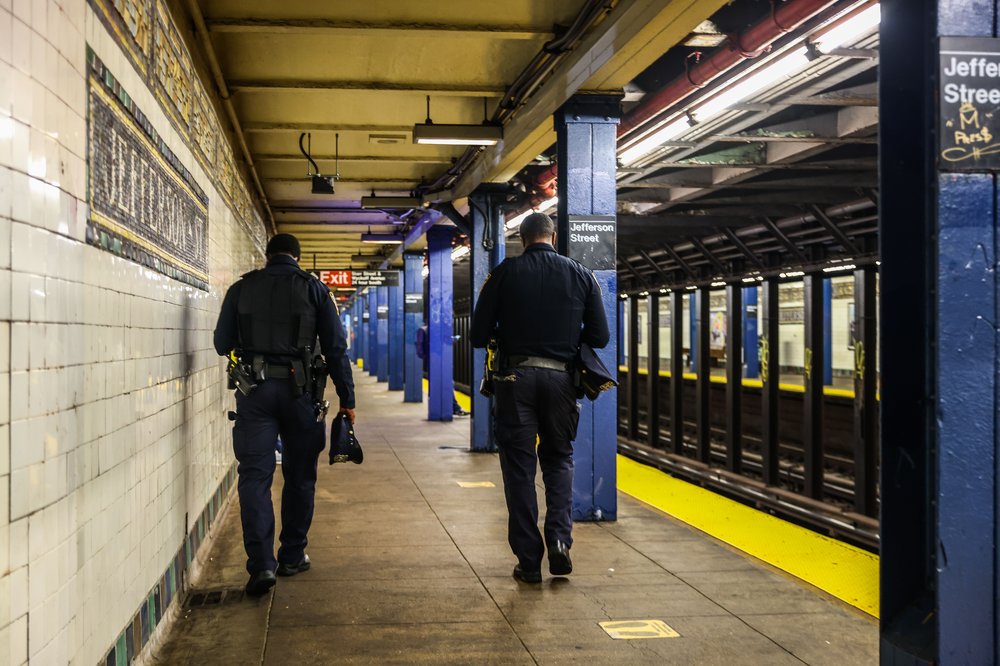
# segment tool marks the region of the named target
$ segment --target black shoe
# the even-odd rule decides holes
[[[460,409],[456,411],[453,411],[453,416],[458,417],[462,417],[469,416],[470,414],[471,413],[462,409]]]
[[[519,564],[514,567],[512,575],[516,579],[522,582],[532,584],[541,583],[542,578],[540,570],[529,571],[523,570],[520,564]]]
[[[292,565],[281,563],[279,564],[276,572],[278,576],[292,576],[309,570],[311,565],[310,560],[307,554],[304,554],[303,559],[298,564]]]
[[[569,553],[569,547],[564,543],[560,541],[556,541],[548,550],[549,568],[550,574],[557,576],[564,576],[572,573],[572,564]]]
[[[270,570],[264,570],[252,574],[246,586],[245,590],[248,595],[255,596],[261,596],[265,594],[275,585],[276,581],[275,573]]]

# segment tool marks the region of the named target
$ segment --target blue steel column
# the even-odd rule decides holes
[[[758,319],[758,291],[756,286],[743,289],[743,345],[745,378],[755,379],[759,377]]]
[[[428,326],[429,330],[429,372],[428,421],[453,421],[452,402],[454,398],[453,355],[453,276],[451,252],[452,227],[436,226],[428,230],[429,292]]]
[[[367,298],[369,318],[368,325],[368,337],[367,356],[365,359],[365,365],[368,372],[369,376],[377,376],[378,358],[377,321],[377,299],[376,288],[369,287],[367,290]]]
[[[504,222],[501,205],[509,188],[507,184],[483,184],[471,193],[469,198],[472,236],[471,240],[470,277],[472,311],[474,311],[480,291],[490,272],[504,259],[505,251]],[[485,360],[485,349],[473,349],[470,345],[471,359],[471,372],[470,385],[472,410],[470,450],[478,452],[490,452],[498,450],[493,435],[492,400],[482,395],[478,390],[479,382],[483,375]]]
[[[561,252],[574,256],[569,241],[570,216],[597,216],[613,220],[616,213],[616,129],[620,113],[620,97],[609,95],[576,95],[555,113],[558,169],[558,240]],[[604,392],[595,402],[583,400],[578,431],[574,446],[575,465],[573,515],[574,520],[614,520],[617,514],[616,463],[617,439],[617,389]],[[615,238],[611,237],[611,249],[592,253],[590,265],[601,288],[610,332],[610,343],[597,354],[610,370],[617,362],[617,278],[615,264]]]
[[[998,658],[997,445],[997,195],[996,174],[945,173],[938,170],[939,36],[995,36],[998,0],[882,0],[879,89],[881,297],[881,467],[881,653],[883,663],[997,664]],[[997,87],[996,81],[976,78],[969,83],[984,92]]]
[[[375,290],[377,302],[377,331],[376,338],[377,344],[376,365],[377,382],[388,382],[388,288],[378,286]]]
[[[822,310],[823,322],[824,350],[823,348],[823,383],[825,387],[833,384],[832,356],[832,280],[828,278],[824,278],[822,282],[823,296]]]
[[[398,285],[385,287],[388,293],[388,390],[402,390],[404,386],[404,335],[403,328],[404,310],[403,282],[400,278]]]
[[[404,402],[423,402],[423,360],[417,357],[416,348],[417,331],[423,324],[423,278],[422,274],[423,256],[417,253],[405,253],[404,258],[404,272],[403,276],[404,290],[404,336],[405,342],[404,365]]]
[[[360,317],[359,322],[359,336],[360,348],[359,352],[362,363],[363,369],[367,369],[370,363],[369,344],[370,332],[370,313],[368,307],[368,299],[366,294],[361,294],[358,296]]]

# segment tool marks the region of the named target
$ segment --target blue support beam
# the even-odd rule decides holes
[[[597,354],[609,369],[615,368],[618,360],[618,308],[616,262],[616,182],[616,132],[620,114],[620,95],[576,95],[554,114],[557,138],[558,190],[559,199],[557,221],[559,251],[579,261],[592,270],[602,290],[605,311],[610,330],[610,343]],[[595,402],[583,401],[574,451],[574,467],[573,520],[615,520],[617,513],[617,388],[604,392]],[[574,234],[573,230],[579,225],[588,223],[595,227],[613,229],[599,232],[597,242],[589,242],[595,234]]]
[[[471,238],[471,254],[470,258],[472,311],[474,311],[480,291],[492,270],[505,258],[504,218],[501,207],[509,189],[508,184],[482,184],[470,194]],[[477,452],[492,452],[497,450],[493,430],[492,399],[482,395],[477,389],[484,370],[486,353],[485,349],[473,349],[470,344],[471,360],[471,392],[472,412],[470,450]]]
[[[832,282],[829,278],[825,278],[822,285],[823,295],[823,300],[822,307],[824,344],[823,355],[823,382],[825,386],[833,385],[832,350]]]
[[[404,332],[403,328],[404,312],[403,282],[401,279],[397,285],[385,287],[388,295],[388,390],[404,390]]]
[[[403,243],[398,246],[389,257],[380,264],[380,269],[387,269],[391,267],[392,263],[400,258],[407,249],[437,223],[444,216],[440,211],[427,208],[406,234]]]
[[[365,368],[370,376],[377,376],[378,359],[377,320],[377,296],[375,288],[367,288],[367,301],[369,318],[368,325],[367,348],[367,356],[365,359]]]
[[[743,341],[744,363],[744,377],[754,379],[760,378],[760,363],[758,343],[758,290],[756,286],[743,289]]]
[[[375,359],[377,382],[388,382],[388,321],[389,317],[388,298],[388,287],[376,287],[375,291],[377,303],[376,313],[377,319],[376,341],[377,345]]]
[[[967,146],[970,158],[960,165],[948,165],[941,153],[960,144],[955,135],[962,126],[958,104],[947,103],[938,86],[947,83],[994,95],[997,79],[980,75],[985,67],[996,68],[997,40],[961,45],[954,37],[995,37],[999,9],[997,0],[882,0],[879,87],[881,302],[881,446],[880,485],[881,517],[880,608],[881,658],[883,664],[998,664],[1000,557],[998,545],[998,370],[1000,359],[997,331],[998,295],[998,191],[996,173],[946,173],[942,168],[968,167],[989,172],[979,161],[988,145]],[[983,114],[996,105],[975,103],[979,122],[997,136],[996,119]],[[956,66],[966,67],[970,75],[955,77]]]
[[[418,403],[423,401],[423,360],[417,356],[417,332],[423,323],[423,278],[422,273],[423,255],[418,253],[405,253],[403,278],[404,290],[404,338],[405,342],[404,363],[404,402]]]
[[[453,369],[453,315],[454,311],[451,242],[454,231],[451,227],[440,226],[431,228],[427,233],[429,273],[428,334],[429,338],[429,370],[428,421],[451,421],[453,417],[454,384]]]

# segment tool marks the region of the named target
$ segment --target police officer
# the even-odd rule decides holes
[[[495,430],[509,516],[508,541],[518,561],[512,576],[525,583],[540,583],[542,557],[547,544],[550,574],[559,575],[571,574],[573,455],[572,445],[580,415],[570,366],[582,341],[597,349],[607,345],[609,333],[599,286],[590,270],[555,251],[556,233],[551,218],[536,212],[523,220],[519,232],[525,251],[520,257],[507,259],[495,269],[484,284],[473,315],[470,338],[474,347],[485,347],[492,337],[497,341],[499,359],[493,387]],[[537,527],[538,511],[534,479],[538,462],[542,469],[546,506],[544,541]]]
[[[267,267],[244,274],[226,293],[214,335],[214,347],[221,356],[237,350],[252,372],[256,385],[246,396],[236,391],[237,411],[233,431],[234,449],[238,464],[238,488],[249,579],[245,590],[252,595],[265,594],[276,582],[275,574],[289,576],[308,570],[310,561],[304,550],[313,514],[318,457],[325,445],[325,431],[321,408],[305,380],[318,338],[339,398],[340,410],[354,423],[355,394],[345,336],[331,293],[317,278],[299,268],[300,244],[293,234],[276,234],[266,246]],[[282,471],[284,480],[281,502],[282,527],[277,560],[273,552],[275,522],[270,490],[275,466],[275,445],[279,433],[283,441]]]

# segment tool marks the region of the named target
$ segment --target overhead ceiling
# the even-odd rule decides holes
[[[430,115],[435,123],[478,123],[495,112],[499,99],[546,44],[563,33],[591,3],[586,0],[505,0],[501,3],[476,0],[317,2],[309,0],[192,0],[188,5],[200,12],[277,230],[299,234],[305,262],[335,268],[351,265],[354,254],[389,254],[393,246],[361,245],[361,232],[386,232],[411,226],[421,212],[360,210],[363,195],[407,195],[417,187],[437,181],[466,151],[465,147],[413,145],[411,127],[425,119],[430,95]],[[441,198],[461,200],[478,182],[507,179],[553,142],[551,114],[578,89],[618,90],[726,0],[602,2],[601,15],[571,52],[548,73],[544,82],[505,119],[505,140],[495,148],[483,150]],[[306,160],[298,151],[301,132],[311,132],[311,153],[324,175],[338,175],[333,196],[311,194]],[[363,258],[353,265],[376,263]]]

